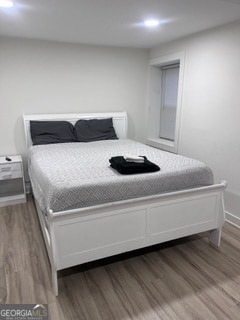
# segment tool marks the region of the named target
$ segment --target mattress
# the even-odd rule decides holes
[[[29,173],[34,195],[42,211],[45,212],[50,209],[54,212],[58,212],[78,208],[82,208],[129,199],[137,198],[164,193],[209,185],[213,184],[213,173],[204,163],[190,158],[163,151],[128,139],[123,139],[119,140],[108,140],[86,143],[71,143],[44,145],[32,146],[29,151]],[[126,154],[146,156],[150,161],[155,163],[162,169],[158,172],[150,173],[126,175],[122,175],[110,167],[109,159],[114,156],[124,155]]]

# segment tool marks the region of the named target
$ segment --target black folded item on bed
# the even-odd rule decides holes
[[[160,170],[159,166],[151,162],[144,156],[144,161],[143,163],[129,162],[125,160],[123,156],[116,156],[109,159],[110,165],[113,168],[122,174],[133,174],[142,173],[155,172]]]

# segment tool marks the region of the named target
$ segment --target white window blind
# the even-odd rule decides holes
[[[179,72],[179,64],[173,64],[171,65],[162,66],[162,86],[160,118],[160,138],[166,139],[174,141],[175,133],[176,118],[177,104],[178,94]]]

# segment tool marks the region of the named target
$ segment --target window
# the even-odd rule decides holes
[[[147,143],[153,146],[169,151],[177,153],[178,151],[178,146],[180,123],[181,101],[181,96],[183,81],[183,67],[184,57],[183,52],[169,56],[150,60],[149,78],[148,107],[148,134]]]
[[[177,106],[179,75],[179,64],[173,64],[171,65],[161,66],[162,72],[161,97],[160,122],[160,138],[166,139],[174,141],[175,137],[175,132],[176,116]]]

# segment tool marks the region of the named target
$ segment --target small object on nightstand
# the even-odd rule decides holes
[[[5,156],[0,158],[0,207],[15,204],[22,203],[26,202],[25,186],[23,169],[22,160],[21,156]]]

